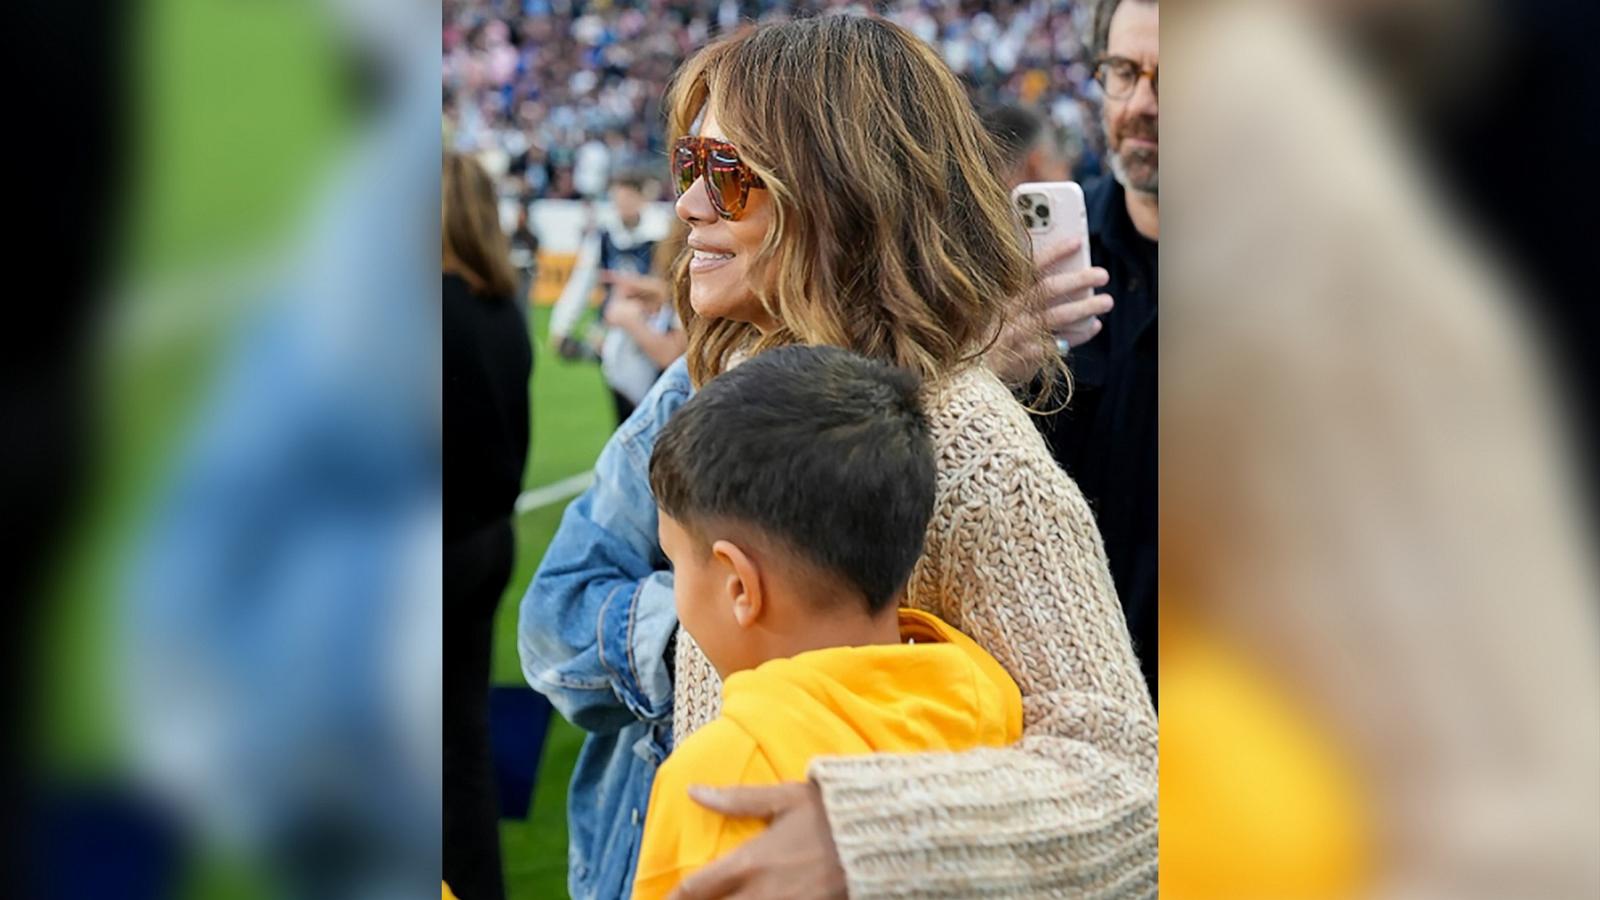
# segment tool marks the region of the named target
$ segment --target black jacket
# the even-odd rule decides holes
[[[442,301],[444,401],[444,521],[446,541],[457,539],[496,520],[509,518],[520,490],[530,439],[528,384],[533,359],[525,318],[513,299],[476,296],[461,277],[444,275]]]
[[[1066,410],[1036,420],[1058,462],[1077,482],[1094,512],[1107,549],[1111,570],[1144,675],[1154,697],[1156,690],[1157,576],[1157,244],[1137,233],[1126,209],[1123,187],[1109,176],[1084,184],[1092,263],[1108,270],[1109,282],[1103,291],[1113,296],[1114,309],[1102,317],[1102,331],[1092,340],[1070,351],[1067,361],[1073,376],[1074,393]]]

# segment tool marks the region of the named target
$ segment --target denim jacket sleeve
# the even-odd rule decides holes
[[[658,543],[656,509],[648,484],[648,466],[655,439],[669,417],[689,398],[691,386],[683,358],[667,369],[635,411],[606,444],[596,464],[594,482],[586,492],[570,504],[520,606],[518,649],[524,677],[571,722],[594,733],[614,732],[635,721],[662,722],[671,716],[672,688],[665,652],[677,626],[670,570]]]

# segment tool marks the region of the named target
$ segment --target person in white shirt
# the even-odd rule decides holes
[[[574,168],[574,183],[580,194],[586,198],[595,198],[605,190],[607,174],[611,166],[611,155],[605,144],[596,138],[591,138],[579,147],[575,155]]]
[[[646,178],[624,173],[611,181],[611,211],[601,213],[598,225],[583,236],[574,270],[552,312],[549,338],[554,349],[566,359],[600,356],[603,377],[613,395],[619,425],[625,421],[662,372],[682,352],[685,341],[682,328],[669,302],[664,277],[665,265],[656,266],[657,244],[665,237],[662,226],[644,217]],[[604,281],[608,291],[600,307],[599,329],[591,329],[586,343],[579,337],[579,324],[596,285]]]

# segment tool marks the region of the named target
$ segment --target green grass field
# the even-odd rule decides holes
[[[596,364],[566,362],[545,348],[548,309],[537,309],[534,316],[536,360],[530,395],[534,437],[525,483],[531,489],[589,470],[614,426],[613,406]],[[544,900],[566,896],[566,796],[569,777],[582,741],[582,732],[555,715],[552,720],[535,792],[533,808],[527,821],[502,821],[501,834],[508,900]],[[524,685],[518,664],[515,633],[518,605],[534,571],[556,529],[567,500],[519,516],[517,524],[518,561],[498,612],[493,672],[496,683]]]

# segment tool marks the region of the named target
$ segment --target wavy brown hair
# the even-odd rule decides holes
[[[1024,311],[1036,281],[1025,233],[1010,207],[997,148],[983,128],[958,80],[932,50],[904,29],[879,18],[837,15],[755,27],[705,48],[687,61],[675,76],[666,101],[672,135],[688,134],[708,101],[726,135],[771,193],[775,221],[749,270],[757,297],[779,328],[764,336],[750,323],[696,316],[689,302],[688,252],[680,255],[674,274],[675,302],[688,333],[688,365],[696,385],[722,372],[732,354],[796,343],[836,345],[935,378],[979,357],[993,344],[1003,324]],[[1054,349],[1041,328],[1040,347]]]
[[[509,257],[509,241],[500,225],[497,193],[489,176],[475,160],[462,154],[447,152],[443,159],[441,208],[442,268],[465,279],[476,293],[496,297],[511,297],[515,294],[517,282]]]

